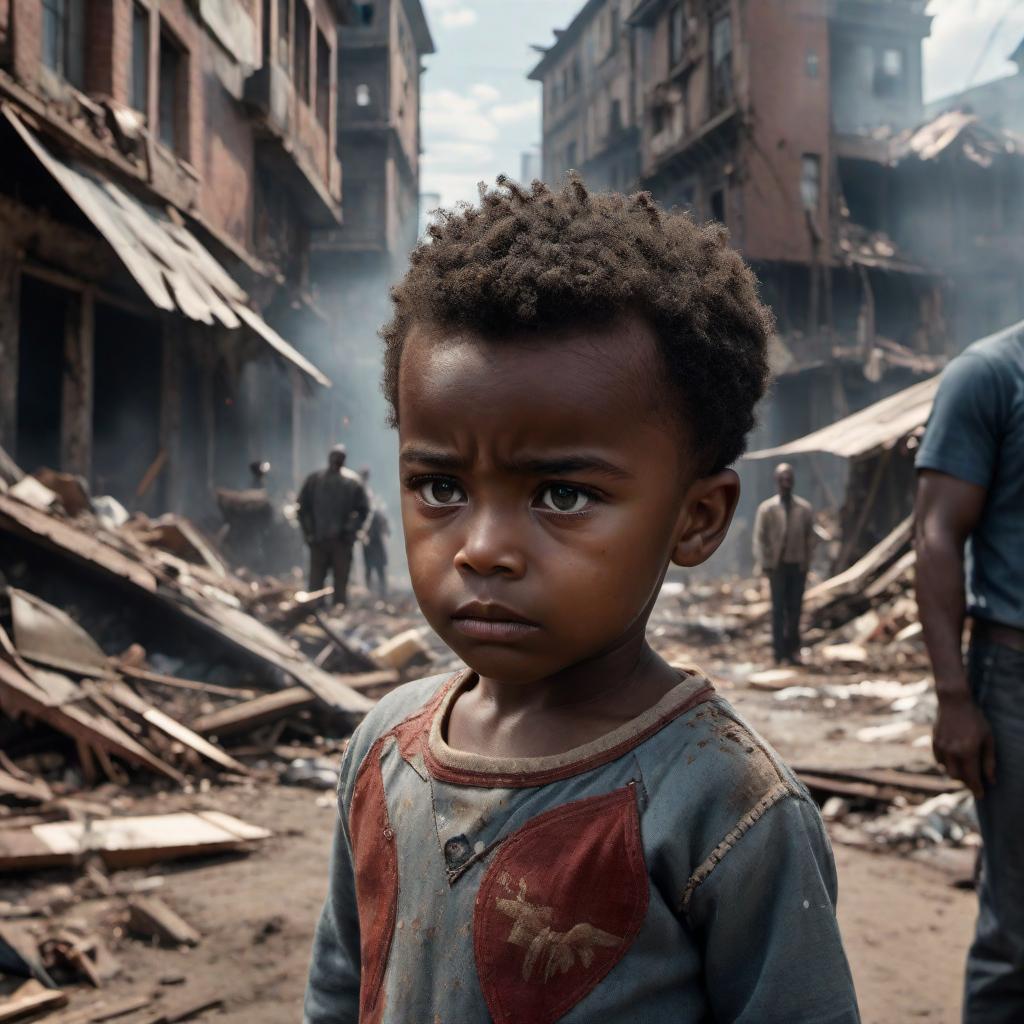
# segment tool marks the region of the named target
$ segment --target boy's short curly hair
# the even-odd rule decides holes
[[[500,175],[495,190],[482,187],[478,208],[464,204],[440,214],[428,230],[430,239],[415,248],[406,277],[391,290],[395,315],[380,331],[385,344],[383,389],[390,405],[392,426],[398,423],[398,381],[403,345],[414,323],[500,338],[525,331],[541,333],[638,314],[652,326],[674,395],[670,397],[692,439],[704,473],[730,466],[744,451],[746,436],[754,425],[754,407],[764,392],[768,377],[767,346],[773,327],[771,312],[759,302],[755,278],[738,253],[728,247],[726,229],[718,224],[698,225],[686,214],[662,212],[649,194],[591,193],[573,172],[557,191],[535,180],[529,190]]]

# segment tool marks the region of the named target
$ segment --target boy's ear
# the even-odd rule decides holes
[[[677,537],[671,560],[679,566],[692,567],[703,563],[715,552],[725,538],[740,496],[740,482],[736,473],[729,468],[711,476],[699,478],[692,483],[684,499],[679,522]]]

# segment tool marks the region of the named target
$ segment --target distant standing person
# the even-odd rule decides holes
[[[963,781],[976,796],[983,847],[977,931],[967,961],[963,1017],[965,1024],[1009,1024],[1024,1021],[1024,790],[1024,331],[1014,328],[971,345],[945,369],[917,461],[916,544],[917,602],[935,678],[938,711],[933,733],[933,754],[952,777]],[[966,666],[962,648],[963,626],[968,615],[972,621]]]
[[[769,578],[772,604],[772,634],[775,663],[799,664],[800,660],[800,624],[805,583],[816,541],[813,510],[810,503],[794,494],[795,475],[791,465],[783,463],[776,467],[774,476],[778,494],[759,505],[754,525],[753,549],[756,566]]]
[[[314,591],[324,588],[328,569],[333,573],[334,604],[347,604],[347,591],[354,542],[369,513],[369,502],[363,482],[358,475],[345,467],[347,453],[344,445],[336,445],[330,449],[328,467],[308,475],[298,496],[299,520],[310,555],[309,590]]]
[[[390,526],[384,505],[373,492],[369,485],[370,471],[369,467],[362,467],[360,474],[367,492],[371,509],[360,536],[363,548],[366,587],[372,593],[374,589],[373,582],[374,574],[378,579],[378,593],[384,599],[387,595],[387,551],[386,542],[390,534]]]

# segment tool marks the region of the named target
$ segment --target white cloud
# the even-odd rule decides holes
[[[477,99],[484,103],[494,103],[501,98],[501,94],[499,90],[491,84],[482,82],[478,82],[471,86],[470,93]]]
[[[483,143],[495,141],[498,137],[498,129],[490,117],[481,110],[479,100],[471,96],[464,96],[448,89],[425,92],[423,99],[422,118],[424,133],[429,139],[429,145],[441,150],[453,141]]]
[[[477,20],[477,16],[476,12],[468,8],[462,8],[442,13],[440,21],[443,27],[451,29],[464,28],[473,25]]]
[[[440,23],[443,28],[456,29],[468,27],[476,23],[477,19],[477,12],[463,0],[428,0],[427,7],[430,18]]]
[[[527,120],[539,117],[541,108],[539,97],[533,97],[519,102],[495,106],[490,113],[494,120],[499,123],[504,124]]]

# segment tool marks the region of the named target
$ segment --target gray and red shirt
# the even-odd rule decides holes
[[[699,673],[686,671],[678,686],[642,716],[586,746],[550,758],[494,759],[453,750],[445,741],[446,714],[458,692],[475,682],[471,673],[407,684],[383,699],[356,731],[343,760],[329,893],[318,925],[305,1003],[304,1024],[541,1024],[746,1022],[750,1024],[855,1024],[860,1016],[835,917],[836,869],[816,806],[786,766]]]

